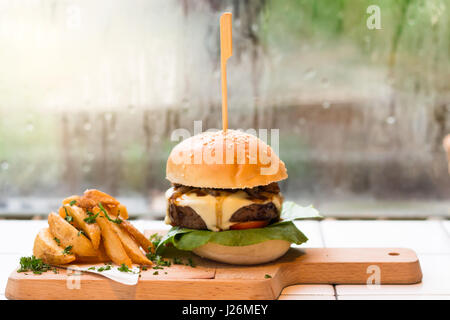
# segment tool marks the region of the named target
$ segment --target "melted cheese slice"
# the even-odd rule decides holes
[[[279,195],[267,194],[268,198],[267,200],[251,200],[247,198],[249,196],[243,191],[238,191],[233,193],[227,192],[222,192],[221,195],[216,197],[211,195],[199,196],[194,193],[188,193],[180,195],[179,197],[175,199],[175,204],[179,206],[189,206],[202,218],[206,225],[208,230],[215,231],[228,230],[233,223],[230,220],[233,214],[238,210],[244,207],[254,204],[266,204],[272,202],[278,210],[281,210],[281,198]],[[173,187],[166,191],[166,198],[169,199],[174,193]],[[167,211],[165,223],[170,225],[170,218]]]

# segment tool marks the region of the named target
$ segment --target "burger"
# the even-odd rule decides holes
[[[307,241],[306,237],[295,225],[292,220],[305,218],[318,217],[318,213],[312,206],[304,208],[291,202],[283,203],[283,198],[278,183],[288,177],[285,165],[268,145],[253,135],[241,131],[227,130],[228,131],[206,132],[189,138],[176,145],[169,156],[166,168],[166,177],[173,185],[166,192],[167,204],[165,222],[173,227],[159,244],[158,251],[167,246],[174,246],[178,249],[192,251],[199,256],[224,263],[248,265],[264,263],[277,259],[286,253],[292,243],[299,244]]]

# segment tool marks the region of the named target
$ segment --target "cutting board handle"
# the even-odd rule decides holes
[[[360,248],[313,248],[315,249],[295,250],[290,250],[282,260],[283,262],[277,274],[282,282],[284,286],[303,283],[351,284],[411,284],[420,282],[422,278],[422,274],[418,258],[413,250],[404,248],[372,248],[368,249]]]

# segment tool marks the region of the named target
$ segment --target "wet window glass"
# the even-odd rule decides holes
[[[445,0],[350,1],[346,0],[221,1],[217,0],[97,1],[0,1],[0,215],[10,217],[45,215],[56,208],[61,198],[71,194],[80,194],[87,188],[98,188],[116,196],[127,205],[132,216],[163,217],[165,209],[164,192],[170,184],[165,178],[165,163],[171,149],[176,143],[169,138],[174,129],[185,128],[193,132],[194,120],[202,120],[202,129],[221,128],[219,17],[223,11],[233,12],[233,55],[228,62],[228,103],[230,128],[279,128],[279,152],[288,169],[289,178],[280,184],[285,197],[305,205],[312,203],[328,216],[353,217],[422,217],[430,215],[449,216],[450,181],[442,140],[450,130],[450,3]]]

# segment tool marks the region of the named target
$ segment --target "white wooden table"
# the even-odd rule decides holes
[[[414,249],[419,257],[423,273],[423,283],[412,285],[385,285],[375,288],[371,288],[364,285],[297,285],[286,288],[281,294],[280,299],[320,299],[324,300],[367,299],[450,299],[450,220],[400,221],[378,220],[374,221],[340,220],[325,220],[320,222],[312,221],[296,222],[300,229],[311,239],[300,247],[406,247]],[[4,293],[8,277],[12,270],[17,267],[20,257],[31,255],[34,238],[38,230],[47,226],[47,221],[0,220],[0,299],[5,299]],[[159,221],[138,220],[132,222],[140,229],[163,229],[168,227]]]

